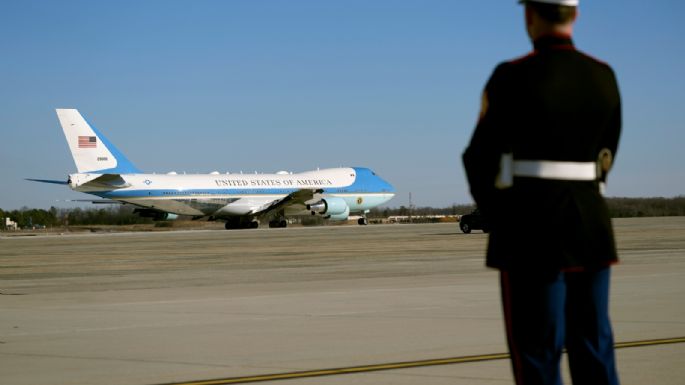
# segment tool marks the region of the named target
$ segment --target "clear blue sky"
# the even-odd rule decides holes
[[[522,8],[514,1],[400,0],[290,1],[57,1],[1,0],[0,8],[0,208],[70,206],[55,200],[88,197],[61,186],[30,183],[23,177],[62,179],[76,171],[53,109],[77,108],[140,168],[149,172],[304,171],[319,167],[368,166],[396,186],[399,194],[388,205],[406,205],[410,191],[417,206],[441,206],[470,202],[460,158],[474,127],[482,88],[497,62],[523,55],[531,49],[523,25]],[[685,2],[673,0],[649,1],[583,0],[574,38],[578,48],[610,63],[617,72],[624,102],[624,133],[608,191],[608,196],[676,196],[685,194],[685,22]]]

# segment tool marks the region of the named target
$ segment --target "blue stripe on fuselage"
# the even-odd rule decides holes
[[[90,192],[92,194],[108,198],[140,198],[149,197],[153,198],[162,197],[175,197],[173,196],[196,198],[210,198],[219,195],[263,195],[267,194],[274,195],[286,195],[299,190],[297,189],[241,189],[238,188],[234,189],[163,189],[129,190],[122,190],[103,192]]]

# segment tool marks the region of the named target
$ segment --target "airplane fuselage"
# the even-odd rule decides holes
[[[330,197],[343,198],[351,213],[362,213],[391,199],[394,195],[394,188],[367,168],[335,168],[297,173],[253,174],[120,174],[119,188],[113,189],[110,183],[99,186],[88,183],[101,174],[70,174],[70,187],[77,191],[89,193],[104,198],[132,204],[137,206],[156,209],[179,215],[206,216],[221,218],[251,214],[263,205],[303,189],[320,190],[314,200]],[[288,215],[304,215],[310,212],[303,204],[289,206],[284,212]]]

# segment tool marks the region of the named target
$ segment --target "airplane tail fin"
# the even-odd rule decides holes
[[[77,169],[79,173],[120,174],[140,173],[141,172],[112,144],[93,126],[84,119],[77,109],[56,109],[57,114]]]

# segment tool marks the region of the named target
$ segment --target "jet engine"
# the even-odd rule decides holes
[[[344,221],[348,219],[349,215],[349,207],[346,206],[346,207],[345,211],[339,214],[332,214],[324,217],[327,219],[334,221]]]
[[[178,218],[177,214],[168,213],[160,210],[152,209],[137,208],[132,212],[136,213],[140,216],[146,218],[151,218],[155,221],[174,220]]]
[[[326,219],[329,219],[335,221],[343,221],[348,219],[350,210],[344,199],[335,197],[323,199],[315,203],[307,205],[307,210],[311,211],[312,215],[320,214]]]

